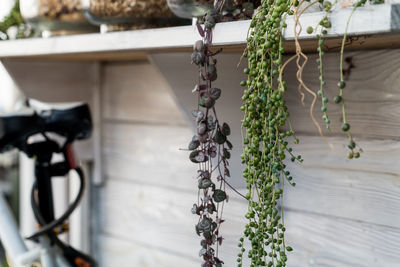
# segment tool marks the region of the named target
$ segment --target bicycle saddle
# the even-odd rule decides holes
[[[92,123],[89,108],[87,104],[79,102],[73,103],[64,103],[54,104],[46,103],[31,99],[27,101],[28,106],[19,112],[11,114],[0,115],[0,153],[15,148],[23,150],[27,144],[27,141],[30,136],[40,133],[52,132],[65,137],[68,143],[70,143],[75,140],[80,140],[89,138],[92,131]]]

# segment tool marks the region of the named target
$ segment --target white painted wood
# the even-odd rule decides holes
[[[19,204],[20,230],[23,237],[29,236],[37,230],[36,226],[36,222],[31,206],[30,201],[31,189],[35,179],[34,172],[34,164],[33,160],[29,158],[24,154],[20,153],[19,160],[20,181],[19,184],[20,186],[19,191],[20,199]],[[28,248],[33,248],[35,245],[35,243],[30,241],[26,241]]]
[[[294,188],[286,184],[285,189],[284,205],[291,209],[295,209],[299,211],[305,211],[334,216],[393,227],[399,228],[400,224],[400,173],[393,174],[378,172],[357,171],[343,170],[335,168],[336,166],[314,168],[304,167],[294,164],[289,169],[294,176],[294,181],[298,185]]]
[[[120,178],[139,181],[155,185],[161,185],[167,187],[175,186],[179,188],[194,188],[196,185],[196,180],[197,166],[188,159],[188,151],[179,150],[179,148],[186,148],[188,142],[191,138],[191,133],[189,129],[182,127],[178,127],[154,125],[147,125],[141,124],[135,125],[111,123],[104,123],[104,142],[103,146],[104,164],[104,171],[108,179]]]
[[[308,211],[396,227],[400,225],[400,168],[397,163],[397,156],[400,152],[399,142],[390,141],[365,141],[360,143],[365,151],[360,159],[351,161],[346,159],[346,148],[342,146],[343,140],[339,138],[329,138],[328,141],[335,145],[332,151],[321,137],[315,137],[299,136],[301,145],[294,146],[295,151],[303,156],[305,164],[287,163],[297,184],[296,188],[287,187],[288,197],[284,203],[287,207],[299,210]],[[109,179],[125,180],[147,185],[155,185],[167,188],[175,187],[185,191],[190,191],[196,188],[196,166],[187,160],[187,152],[177,150],[182,145],[181,138],[189,134],[188,130],[179,128],[175,129],[165,126],[143,125],[122,125],[106,123],[104,130],[104,149],[105,173]],[[232,172],[231,182],[237,184],[238,189],[245,191],[244,183],[240,172]],[[314,197],[308,197],[311,193]]]
[[[400,97],[399,79],[400,75],[400,50],[376,50],[372,51],[345,52],[345,57],[352,57],[355,66],[352,70],[344,93],[347,109],[347,119],[352,127],[352,133],[356,140],[360,138],[385,139],[385,138],[398,140],[400,133],[400,108],[398,104]],[[239,86],[240,81],[246,78],[241,72],[247,62],[243,62],[238,71],[236,66],[240,58],[240,54],[222,54],[217,56],[218,62],[217,66],[219,77],[215,85],[222,89],[222,96],[218,103],[219,116],[230,123],[233,132],[232,137],[233,144],[240,144],[240,121],[244,114],[240,110],[243,87]],[[197,69],[186,60],[191,56],[185,53],[153,54],[152,60],[163,74],[173,90],[181,106],[186,112],[187,119],[191,117],[190,112],[196,104],[196,97],[186,88],[194,88],[194,79]],[[298,70],[294,62],[287,66],[285,77],[288,83],[288,87],[285,97],[290,111],[293,128],[298,134],[318,135],[317,129],[310,118],[309,110],[312,99],[310,95],[306,94],[305,105],[301,105],[301,97],[298,91],[298,84],[295,74]],[[326,82],[326,95],[330,101],[327,106],[332,128],[331,132],[325,131],[326,136],[342,136],[345,143],[345,136],[341,129],[341,106],[334,104],[333,99],[338,93],[337,83],[339,79],[339,53],[326,53],[324,57],[324,75]],[[319,88],[319,81],[315,54],[311,54],[303,75],[304,82],[316,93]],[[321,104],[320,98],[314,108],[314,114],[323,129],[325,128],[322,119]]]
[[[98,261],[100,267],[107,267],[111,266],[126,267],[138,266],[143,267],[169,267],[174,266],[181,267],[196,267],[200,266],[200,261],[189,258],[185,255],[178,255],[169,251],[168,247],[162,248],[158,247],[157,244],[140,244],[140,243],[127,240],[124,236],[113,236],[100,234],[98,238],[99,242],[98,243],[99,250],[102,251]]]
[[[391,5],[368,5],[358,8],[352,17],[349,25],[348,32],[349,36],[353,35],[374,34],[387,32],[392,30],[391,19],[392,21],[391,12]],[[352,10],[352,7],[334,10],[330,16],[330,19],[332,23],[332,28],[328,29],[327,37],[336,37],[343,36],[349,16]],[[304,13],[300,18],[299,22],[303,29],[298,38],[303,38],[310,39],[315,38],[315,33],[311,34],[306,34],[306,29],[309,25],[314,28],[318,25],[321,20],[325,15],[324,12],[315,12],[311,13]],[[295,20],[293,16],[287,19],[286,22],[288,26],[285,30],[284,35],[286,39],[294,39],[295,36],[294,31]]]
[[[197,266],[200,265],[198,254],[201,238],[196,235],[194,227],[198,219],[189,210],[197,200],[197,191],[195,186],[191,191],[171,188],[145,185],[138,183],[125,182],[113,179],[109,179],[106,187],[102,189],[100,201],[104,216],[100,216],[102,232],[115,237],[125,237],[124,239],[143,244],[167,251],[171,254],[184,256],[198,262]],[[225,238],[221,252],[226,262],[226,266],[234,266],[236,250],[236,244],[242,230],[241,219],[246,209],[245,204],[231,201],[225,207],[225,218],[229,218],[226,224],[221,228]]]
[[[400,261],[398,251],[400,244],[400,232],[398,228],[385,227],[359,222],[350,221],[337,218],[320,216],[313,214],[293,212],[288,211],[286,214],[285,224],[287,229],[286,241],[293,246],[294,250],[288,257],[288,266],[293,267],[315,266],[320,267],[346,267],[350,266],[365,267],[374,267],[378,266],[383,267],[396,267]]]
[[[166,124],[172,124],[185,125],[182,115],[176,106],[168,85],[164,78],[155,67],[146,62],[138,62],[136,63],[117,63],[104,65],[102,77],[103,81],[103,118],[108,120],[136,121]]]
[[[344,95],[347,113],[346,117],[352,128],[352,134],[356,140],[362,137],[376,139],[390,139],[399,140],[400,132],[400,108],[398,104],[400,99],[400,89],[398,85],[400,81],[400,50],[376,50],[370,51],[345,52],[345,57],[352,57],[354,66],[348,79],[344,91]],[[304,134],[317,135],[317,130],[310,119],[309,108],[313,97],[306,93],[305,106],[301,106],[301,97],[298,91],[298,85],[295,75],[297,68],[294,63],[288,66],[284,76],[288,81],[288,89],[285,95],[291,116],[292,127],[297,133]],[[325,130],[324,135],[335,135],[346,138],[341,129],[342,119],[341,106],[334,103],[333,98],[340,93],[337,85],[339,78],[339,53],[326,53],[323,59],[324,69],[324,75],[326,82],[325,92],[330,101],[327,106],[329,117],[331,121],[331,133]],[[303,78],[306,84],[316,93],[319,89],[319,83],[316,59],[317,55],[309,55],[309,61],[303,73]],[[323,129],[325,128],[322,119],[321,100],[320,98],[315,106],[314,114]],[[344,63],[344,69],[348,64]]]
[[[103,232],[116,238],[123,236],[125,240],[142,243],[151,246],[157,245],[158,249],[168,249],[171,253],[189,255],[196,257],[199,241],[194,232],[195,216],[191,216],[189,208],[195,197],[195,192],[183,192],[178,190],[110,180],[102,193],[102,205],[104,214],[101,218],[102,222]],[[397,251],[400,245],[400,229],[391,227],[387,227],[350,220],[346,220],[331,216],[321,216],[315,213],[305,213],[286,210],[287,242],[293,246],[295,250],[289,258],[289,266],[295,267],[314,266],[395,266],[400,261],[400,257]],[[226,266],[234,266],[237,252],[236,245],[244,224],[243,215],[246,209],[245,203],[233,197],[226,206],[224,216],[227,221],[222,230],[226,239],[220,250],[222,257],[226,262]]]
[[[87,164],[81,166],[86,177],[86,181],[85,190],[83,198],[78,207],[70,217],[69,221],[70,225],[69,244],[76,249],[83,252],[88,253],[90,252],[90,235],[89,216],[91,215],[90,198],[91,189],[90,184],[90,179],[89,170]],[[78,175],[75,172],[71,172],[68,177],[69,181],[69,201],[72,202],[76,197],[78,193],[80,184]]]
[[[381,173],[391,175],[398,175],[400,172],[400,166],[398,163],[398,155],[400,155],[400,143],[396,140],[380,140],[358,139],[358,143],[364,151],[359,159],[349,160],[347,158],[348,149],[346,145],[346,141],[341,137],[329,137],[325,139],[318,136],[312,136],[298,135],[300,142],[298,145],[292,145],[295,152],[302,155],[304,161],[301,165],[305,168],[322,168],[347,170],[374,173]],[[334,145],[333,146],[332,150],[328,144]]]
[[[198,32],[194,26],[185,26],[181,27],[177,27],[109,33],[105,34],[90,34],[62,37],[56,37],[44,39],[34,39],[0,42],[0,58],[13,57],[21,57],[51,55],[62,55],[83,53],[150,50],[156,51],[162,49],[187,48],[192,46],[194,42],[199,38]],[[355,13],[353,17],[353,22],[349,29],[349,35],[360,35],[382,33],[389,33],[396,29],[391,28],[399,25],[393,25],[391,13],[392,5],[386,4],[381,5],[375,5],[359,8]],[[213,41],[214,45],[231,45],[244,44],[249,26],[249,21],[220,23],[215,28]],[[351,9],[347,9],[334,12],[331,17],[334,25],[327,37],[335,37],[343,35],[344,31],[344,25]],[[300,23],[305,27],[317,25],[322,15],[318,12],[316,13],[305,14]],[[289,39],[293,39],[293,31],[289,30],[285,34],[285,38]],[[293,19],[290,15],[287,19],[288,25],[292,25]],[[310,38],[316,36],[302,35],[301,37]],[[294,28],[289,26],[289,29]]]
[[[52,181],[52,185],[54,205],[54,212],[55,218],[59,218],[67,209],[69,205],[70,197],[69,198],[70,189],[69,182],[66,177],[55,177]],[[54,154],[53,157],[52,162],[60,162],[64,160],[64,156],[61,154]],[[65,233],[59,236],[62,241],[67,242],[69,241],[69,234]]]
[[[222,96],[217,102],[216,108],[219,120],[223,122],[227,122],[230,126],[232,133],[229,139],[234,145],[230,162],[231,173],[241,173],[242,167],[240,156],[242,152],[241,145],[241,119],[243,115],[240,107],[242,102],[241,98],[243,89],[239,84],[245,77],[241,68],[236,67],[239,62],[240,54],[222,54],[217,56],[218,80],[212,85],[222,89]],[[189,121],[193,129],[195,125],[191,113],[197,106],[197,96],[191,92],[196,83],[198,75],[198,70],[197,66],[190,64],[190,54],[184,53],[171,53],[167,54],[159,54],[151,56],[151,60],[158,68],[163,75],[175,94],[179,105],[182,110],[187,121]],[[232,179],[232,183],[236,186],[243,185],[238,179]]]
[[[93,78],[92,91],[93,89],[91,116],[92,114],[93,130],[92,135],[93,145],[92,149],[93,153],[93,177],[91,177],[94,185],[101,185],[104,181],[103,165],[102,148],[102,99],[102,87],[101,80],[102,64],[98,62],[93,67]]]

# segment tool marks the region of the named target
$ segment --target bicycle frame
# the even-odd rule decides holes
[[[20,267],[32,264],[37,261],[40,261],[42,267],[70,267],[70,266],[61,254],[57,247],[50,245],[50,240],[46,237],[41,237],[39,243],[40,245],[38,249],[28,250],[20,234],[15,220],[3,194],[0,194],[0,239],[11,261],[11,266]]]

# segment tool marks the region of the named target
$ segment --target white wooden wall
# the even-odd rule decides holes
[[[200,238],[193,232],[196,219],[189,210],[197,197],[195,174],[196,166],[188,160],[187,152],[178,150],[186,147],[192,135],[192,127],[188,122],[187,112],[195,101],[191,93],[196,70],[189,62],[189,54],[164,54],[151,56],[151,62],[102,63],[100,70],[100,93],[95,97],[100,100],[101,111],[100,115],[104,184],[96,189],[92,208],[94,225],[92,237],[95,245],[92,249],[101,267],[151,267],[200,266],[198,255]],[[337,126],[331,133],[326,133],[327,138],[335,147],[331,150],[322,138],[318,136],[305,107],[301,106],[294,75],[295,68],[290,66],[285,76],[290,80],[287,100],[292,116],[292,121],[301,141],[295,148],[304,158],[304,164],[291,166],[297,184],[296,188],[289,188],[285,194],[287,241],[295,248],[288,261],[288,267],[400,267],[400,157],[400,50],[378,50],[346,53],[353,56],[355,67],[352,71],[345,93],[348,100],[348,120],[352,123],[354,136],[365,151],[359,160],[346,160],[346,139]],[[231,124],[236,147],[240,147],[239,129],[241,116],[239,108],[242,88],[237,85],[244,76],[235,68],[239,54],[219,55],[219,85],[223,90],[220,109],[222,118]],[[238,250],[236,246],[245,222],[246,203],[230,192],[230,200],[225,209],[226,222],[222,229],[225,239],[220,252],[226,267],[234,267]],[[327,94],[331,100],[337,92],[338,54],[327,53],[325,59]],[[318,80],[315,56],[311,56],[309,65],[305,70],[304,76],[310,87],[315,88]],[[244,187],[239,160],[232,160],[232,182],[242,191]],[[95,69],[90,69],[90,79],[67,67],[63,71],[88,82],[80,82],[88,87],[92,86]],[[332,104],[328,108],[333,124],[340,125],[339,109]],[[36,81],[30,80],[22,87],[27,87]],[[240,149],[236,149],[233,157],[239,156]],[[316,117],[321,115],[317,104]],[[88,63],[85,68],[89,69],[94,66]],[[67,88],[61,88],[64,93],[68,94]],[[51,93],[58,94],[58,87]],[[311,102],[308,96],[306,106]]]
[[[289,267],[320,266],[358,266],[391,267],[400,266],[400,193],[400,170],[398,166],[400,151],[400,109],[398,103],[400,96],[400,50],[374,51],[351,52],[356,67],[352,72],[345,92],[348,99],[349,120],[353,126],[353,132],[365,152],[359,160],[350,161],[346,159],[345,139],[338,127],[334,127],[331,133],[326,133],[327,138],[334,146],[333,150],[317,135],[306,108],[302,107],[293,76],[295,68],[290,66],[286,75],[291,81],[288,96],[294,126],[298,131],[301,142],[295,149],[304,156],[304,164],[291,167],[297,183],[296,189],[288,188],[285,198],[288,241],[296,249],[289,258]],[[181,117],[178,110],[183,107],[185,118],[195,100],[191,94],[196,69],[188,63],[188,54],[153,55],[152,61],[157,68],[147,63],[117,63],[104,65],[103,108],[103,130],[106,183],[99,198],[101,205],[99,248],[101,266],[199,266],[200,261],[197,256],[200,241],[193,229],[196,219],[188,210],[196,198],[195,168],[187,159],[187,153],[178,149],[186,146],[192,134],[191,127]],[[219,57],[219,86],[224,90],[221,102],[222,117],[235,126],[233,139],[238,140],[238,127],[241,116],[239,109],[241,89],[237,84],[244,77],[234,68],[239,56],[226,54]],[[236,245],[246,221],[242,218],[247,204],[231,193],[231,200],[226,207],[225,217],[227,221],[223,228],[225,240],[220,252],[228,267],[235,266]],[[338,55],[333,53],[326,56],[327,94],[331,100],[337,92],[338,66]],[[315,56],[311,56],[304,75],[310,86],[316,88],[318,80],[316,73]],[[241,167],[235,163],[233,181],[241,190],[244,186],[240,173]],[[329,108],[331,119],[336,125],[340,125],[340,113],[333,103]],[[315,116],[320,117],[319,108],[317,104]],[[179,101],[177,106],[173,101],[174,97]],[[171,87],[177,95],[171,94]],[[306,106],[311,101],[307,97]],[[157,69],[166,77],[158,74]]]

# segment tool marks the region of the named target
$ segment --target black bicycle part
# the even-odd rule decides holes
[[[24,152],[29,156],[33,156],[27,150],[27,141],[29,137],[39,133],[52,132],[67,138],[70,144],[73,140],[82,140],[90,137],[92,130],[92,124],[89,107],[87,104],[82,104],[66,109],[51,109],[38,113],[31,110],[26,111],[19,114],[0,116],[0,153],[11,149],[16,148]]]
[[[82,170],[77,168],[72,155],[71,146],[74,140],[86,139],[90,137],[92,130],[92,123],[89,108],[87,104],[75,104],[69,108],[49,109],[38,112],[33,109],[27,109],[19,114],[0,116],[0,153],[11,149],[16,148],[25,153],[30,157],[35,159],[35,174],[36,180],[32,190],[31,198],[32,206],[36,218],[41,227],[38,232],[29,238],[36,240],[43,235],[47,235],[53,244],[61,248],[66,259],[73,267],[92,267],[96,266],[95,261],[88,256],[64,244],[58,238],[54,228],[60,227],[76,208],[82,198],[85,186],[84,176]],[[81,184],[80,189],[76,198],[61,217],[55,220],[54,211],[52,185],[51,181],[54,176],[64,176],[72,169],[78,172]],[[46,134],[49,132],[55,133],[65,138],[64,144],[60,144],[50,139]],[[51,161],[53,153],[63,153],[65,161],[52,164]],[[28,143],[28,138],[39,133],[44,137],[44,141],[32,143]]]
[[[87,255],[75,249],[70,246],[64,244],[54,233],[54,229],[62,225],[64,222],[71,214],[76,208],[81,200],[85,189],[85,178],[84,174],[80,168],[75,168],[80,180],[80,187],[77,195],[75,199],[69,207],[61,217],[47,224],[41,213],[39,206],[36,202],[35,197],[35,193],[39,190],[37,182],[35,182],[32,188],[31,195],[31,203],[33,210],[35,216],[37,220],[42,226],[40,230],[36,233],[27,239],[36,239],[40,236],[45,234],[49,236],[52,241],[62,250],[64,258],[74,267],[96,267],[97,265],[94,259]],[[61,166],[61,170],[65,170],[63,165],[59,164],[55,166]]]

